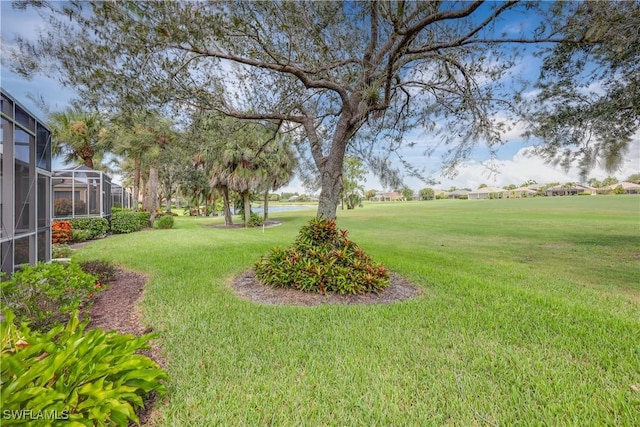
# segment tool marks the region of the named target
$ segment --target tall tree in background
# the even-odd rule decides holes
[[[623,1],[609,2],[587,1],[582,2],[560,2],[553,6],[559,9],[567,9],[566,13],[559,13],[556,26],[565,37],[576,39],[577,43],[556,45],[547,52],[537,86],[539,92],[530,112],[531,127],[528,134],[544,139],[535,152],[556,164],[560,164],[566,169],[578,165],[583,181],[596,164],[600,164],[609,172],[614,172],[623,162],[633,138],[637,138],[640,124],[640,1]],[[570,16],[562,22],[559,17]]]
[[[570,31],[558,36],[542,15],[547,9],[559,16],[565,10],[527,3],[519,7],[519,2],[254,2],[132,2],[44,3],[55,13],[45,15],[49,25],[36,44],[21,39],[19,45],[26,54],[16,60],[16,69],[28,74],[39,70],[33,58],[42,66],[51,63],[64,82],[78,87],[87,99],[118,104],[153,98],[159,104],[171,101],[217,111],[242,119],[270,120],[304,141],[321,186],[318,216],[333,218],[340,199],[344,156],[356,151],[380,176],[389,171],[389,152],[401,146],[409,129],[420,129],[427,133],[439,133],[449,149],[443,161],[452,167],[466,157],[478,141],[485,140],[491,147],[500,143],[505,124],[496,118],[514,88],[503,88],[505,74],[515,62],[505,51],[505,46],[537,42],[571,42],[576,40]],[[509,35],[502,28],[523,19],[537,7],[542,24],[535,32]],[[431,152],[438,147],[428,146],[424,152]]]
[[[360,204],[364,193],[364,187],[361,183],[366,182],[366,170],[361,160],[355,157],[347,156],[344,161],[343,172],[343,191],[342,196],[343,210],[345,200],[347,204],[347,209],[353,209]]]
[[[155,219],[155,212],[158,207],[159,172],[163,159],[163,153],[168,144],[176,144],[177,138],[176,132],[172,129],[173,123],[156,112],[148,111],[141,111],[135,112],[125,111],[114,118],[109,138],[114,141],[114,149],[115,153],[125,158],[132,160],[133,171],[131,171],[133,178],[134,200],[137,205],[141,190],[143,179],[146,187],[143,193],[143,208],[151,213],[150,223]]]
[[[107,130],[103,119],[98,113],[85,111],[76,106],[59,112],[55,112],[50,115],[49,122],[53,138],[52,154],[63,156],[64,162],[70,164],[80,163],[92,169],[96,168],[96,160],[101,159],[110,148],[110,140],[106,138]]]

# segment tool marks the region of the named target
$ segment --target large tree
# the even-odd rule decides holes
[[[411,128],[440,134],[449,147],[443,161],[453,167],[482,139],[492,146],[500,143],[504,126],[496,112],[509,105],[511,87],[502,92],[503,77],[515,62],[505,48],[537,42],[572,43],[586,39],[571,31],[558,32],[570,10],[534,3],[513,1],[495,2],[405,2],[141,2],[49,3],[50,26],[35,44],[21,40],[24,61],[16,67],[28,74],[49,61],[60,72],[63,82],[78,87],[85,98],[103,102],[138,102],[141,98],[161,104],[169,101],[217,111],[242,119],[270,120],[304,142],[321,186],[318,216],[333,218],[340,198],[344,156],[354,151],[368,161],[370,169],[383,175],[389,171],[388,152],[398,148]],[[538,8],[539,28],[526,34],[505,32],[506,25],[526,19],[522,15]],[[542,12],[559,19],[548,23]],[[428,146],[425,153],[438,147]],[[34,58],[44,60],[34,65]]]

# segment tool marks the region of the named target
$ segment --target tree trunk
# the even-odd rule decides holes
[[[140,192],[141,170],[141,163],[140,158],[136,157],[134,161],[134,171],[133,194],[133,199],[134,205],[133,207],[135,211],[138,211],[138,207]]]
[[[251,212],[250,197],[250,192],[249,190],[245,190],[242,194],[243,194],[244,208],[244,220],[245,228],[249,227],[250,216]]]
[[[158,187],[159,183],[158,174],[158,168],[154,166],[155,167],[150,167],[149,171],[148,192],[146,200],[147,200],[147,204],[145,208],[150,212],[149,226],[152,226],[156,216],[156,211],[158,207]]]
[[[321,183],[322,188],[320,194],[317,217],[328,219],[336,219],[336,213],[340,200],[340,195],[342,188],[342,163],[331,165],[327,161],[327,166],[322,174]]]
[[[265,222],[268,218],[268,210],[269,194],[269,190],[266,190],[265,193],[264,197],[263,210],[263,219]]]
[[[348,141],[350,137],[350,132],[345,128],[343,123],[341,130],[337,131],[333,141],[331,152],[329,153],[320,169],[321,175],[321,190],[317,214],[317,218],[335,219],[338,206],[340,202],[343,185],[342,175],[344,158]]]
[[[226,186],[222,186],[221,189],[223,197],[223,206],[225,221],[225,225],[229,226],[233,225],[230,207],[229,200],[229,196],[228,187]]]

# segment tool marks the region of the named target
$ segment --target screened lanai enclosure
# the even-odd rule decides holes
[[[85,166],[80,166],[70,169],[54,171],[52,175],[53,198],[53,217],[57,219],[81,217],[110,217],[113,201],[111,191],[112,187],[111,178],[103,172],[94,170]]]
[[[133,195],[132,191],[128,188],[123,187],[115,183],[112,183],[111,186],[112,208],[132,209],[134,208]]]
[[[50,209],[51,145],[51,133],[45,125],[4,90],[0,90],[1,129],[0,136],[0,264],[2,272],[10,274],[22,265],[49,261],[51,252],[51,213]]]

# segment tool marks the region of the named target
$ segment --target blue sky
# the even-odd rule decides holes
[[[523,129],[520,124],[514,122],[514,128],[504,136],[507,142],[497,150],[497,158],[489,168],[489,151],[480,144],[469,159],[458,170],[457,176],[452,178],[443,176],[439,173],[440,163],[438,155],[426,158],[419,147],[429,143],[429,135],[420,135],[419,131],[408,135],[408,139],[417,143],[417,148],[403,150],[403,155],[409,162],[434,174],[430,176],[440,183],[434,187],[447,189],[451,186],[476,189],[482,183],[499,187],[510,184],[518,185],[532,178],[539,183],[579,181],[577,169],[566,173],[560,168],[549,165],[539,158],[526,156],[525,150],[535,142],[525,140],[519,136]],[[75,94],[73,89],[62,87],[57,81],[46,76],[38,76],[31,80],[27,80],[9,70],[3,59],[0,77],[0,85],[36,116],[45,119],[45,114],[29,96],[43,97],[51,111],[65,109]],[[33,38],[44,24],[36,13],[32,11],[13,10],[9,1],[0,1],[0,13],[3,50],[12,44],[15,34]],[[629,175],[640,171],[640,134],[636,134],[628,160],[618,172],[613,175],[622,180]],[[514,72],[519,74],[526,73],[536,75],[538,61],[530,55],[523,55],[521,63],[516,66]],[[522,25],[517,21],[510,22],[506,19],[499,31],[520,31]],[[364,185],[366,189],[384,189],[373,175],[369,175]],[[417,179],[409,177],[404,182],[416,191],[427,186]],[[294,180],[290,185],[281,191],[306,192],[298,180]],[[598,167],[589,176],[600,179],[610,175]]]

